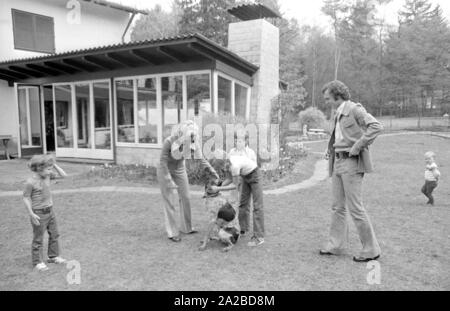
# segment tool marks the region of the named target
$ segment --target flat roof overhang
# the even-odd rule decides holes
[[[252,64],[234,53],[199,34],[189,35],[127,43],[66,52],[49,55],[23,59],[4,61],[0,62],[0,79],[8,81],[9,85],[16,83],[31,84],[46,84],[62,82],[92,80],[119,77],[187,71],[214,69],[223,71],[229,75],[250,85],[253,84],[253,76],[260,68]]]
[[[281,16],[273,10],[268,7],[264,5],[259,3],[260,4],[244,4],[228,9],[228,12],[232,15],[243,21],[255,20],[259,19],[268,18],[281,18]]]

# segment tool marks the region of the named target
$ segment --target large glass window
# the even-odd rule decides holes
[[[93,83],[94,108],[95,132],[95,145],[96,149],[111,149],[111,131],[110,108],[110,91],[108,82],[103,82],[99,83]]]
[[[210,74],[199,74],[197,75],[189,75],[186,77],[187,85],[187,97],[188,119],[192,120],[196,116],[202,115],[202,113],[212,113],[210,90]]]
[[[175,76],[173,77],[165,77],[161,78],[162,90],[163,121],[163,139],[164,139],[170,136],[173,125],[180,123],[180,112],[182,109],[183,102],[182,89],[182,76]]]
[[[231,91],[232,81],[231,81],[220,76],[218,78],[218,111],[222,113],[230,113],[233,111],[231,110],[232,104]]]
[[[19,113],[20,123],[21,145],[24,146],[28,146],[29,144],[28,123],[27,102],[27,89],[25,88],[19,88],[18,91]]]
[[[36,87],[19,87],[18,92],[19,113],[21,138],[21,147],[41,147],[41,121],[39,93],[39,89]]]
[[[91,149],[91,143],[90,122],[91,124],[90,117],[91,116],[90,109],[90,95],[89,84],[76,84],[75,87],[76,104],[77,114],[77,120],[78,148],[85,149]]]
[[[28,88],[29,94],[29,106],[30,112],[31,142],[31,146],[41,146],[41,114],[39,94],[39,88],[35,87]]]
[[[117,110],[118,134],[118,141],[122,142],[135,143],[134,101],[133,80],[125,80],[123,81],[116,81],[116,88]]]
[[[157,97],[156,78],[142,78],[137,80],[138,84],[138,115],[139,137],[139,143],[152,144],[158,144],[158,119],[162,116],[158,114],[157,101]]]
[[[211,74],[206,72],[202,73],[181,74],[174,76],[151,77],[143,76],[115,81],[116,96],[117,122],[118,133],[117,138],[118,143],[126,143],[160,145],[164,139],[170,136],[173,126],[186,119],[193,119],[203,113],[212,112]],[[231,85],[228,85],[227,105],[230,112],[232,103],[231,92]],[[228,79],[224,81],[231,83]],[[97,115],[97,107],[95,110]]]
[[[43,88],[44,105],[45,121],[45,132],[44,134],[46,138],[46,143],[47,151],[50,152],[55,151],[55,137],[54,118],[53,95],[53,85],[45,85]]]
[[[74,144],[73,137],[72,108],[71,89],[71,85],[56,85],[55,88],[56,119],[57,137],[57,146],[60,148],[73,148]]]
[[[248,88],[241,85],[237,83],[235,83],[235,115],[246,119],[247,101]]]

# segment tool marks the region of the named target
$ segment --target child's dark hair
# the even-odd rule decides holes
[[[217,217],[219,219],[221,219],[227,222],[231,222],[235,217],[236,216],[236,212],[232,206],[229,202],[227,202],[219,209]]]

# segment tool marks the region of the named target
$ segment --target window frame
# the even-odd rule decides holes
[[[35,52],[42,53],[50,54],[54,54],[56,50],[55,37],[55,23],[53,17],[44,15],[16,9],[12,8],[11,10],[13,34],[14,48],[15,50],[19,50]],[[33,39],[33,48],[28,48],[20,46],[17,39],[17,35],[15,15],[17,13],[27,14],[32,17],[33,29],[32,37]],[[36,16],[42,17],[50,20],[52,24],[52,45],[49,50],[44,50],[36,48]]]
[[[182,91],[183,99],[182,97],[183,108],[180,112],[180,122],[186,121],[188,116],[187,101],[187,76],[194,75],[208,74],[211,83],[213,76],[210,70],[199,70],[197,71],[190,71],[176,72],[153,74],[133,76],[115,77],[113,80],[113,100],[115,136],[115,141],[116,147],[127,147],[153,149],[161,149],[163,146],[163,126],[164,122],[163,118],[162,87],[162,78],[167,77],[172,77],[177,76],[182,78]],[[137,79],[152,79],[156,79],[157,100],[158,130],[158,143],[154,144],[144,143],[139,143],[138,114],[138,96]],[[118,142],[118,127],[117,102],[116,81],[123,81],[125,80],[133,80],[133,100],[133,106],[135,110],[134,116],[135,126],[135,143],[125,142]],[[210,88],[210,99],[212,103],[213,90]]]
[[[110,149],[96,149],[95,130],[95,113],[94,106],[95,102],[94,83],[108,83],[109,101],[110,108],[112,108],[113,100],[110,94],[112,86],[110,79],[95,79],[93,80],[85,80],[66,82],[60,82],[48,84],[52,86],[53,105],[54,113],[53,112],[54,121],[55,149],[66,149],[63,147],[57,147],[57,129],[56,100],[55,86],[70,86],[71,92],[71,100],[73,108],[71,110],[75,117],[75,119],[72,118],[73,122],[72,126],[74,141],[73,146],[67,149],[72,149],[77,150],[81,149],[95,151],[110,151],[114,152],[115,147],[111,141]],[[78,120],[76,102],[76,84],[88,84],[89,86],[90,119],[91,124],[94,125],[90,130],[93,141],[90,148],[78,148]],[[110,122],[110,134],[112,135],[114,131],[112,122]],[[112,109],[110,109],[109,114],[110,120],[113,120]]]
[[[25,90],[25,98],[26,110],[21,113],[26,113],[27,119],[27,131],[28,145],[22,145],[21,139],[23,134],[20,134],[20,139],[19,143],[21,148],[24,149],[43,148],[43,143],[44,135],[42,131],[42,121],[41,116],[42,118],[41,95],[41,91],[40,87],[31,85],[25,85],[17,84],[17,91],[21,90]],[[39,120],[40,124],[39,128],[40,132],[40,145],[33,145],[32,140],[33,139],[32,132],[31,108],[30,95],[30,89],[34,89],[33,88],[37,89],[38,93],[38,98]],[[20,122],[20,108],[19,106],[19,124]],[[20,130],[20,125],[19,128]]]
[[[231,114],[236,117],[235,87],[236,83],[237,84],[247,89],[246,108],[246,114],[245,119],[248,121],[250,118],[250,113],[251,91],[252,90],[251,86],[239,80],[217,70],[214,74],[214,113],[219,113],[218,100],[218,94],[219,92],[218,87],[218,83],[219,77],[232,81],[231,88]]]

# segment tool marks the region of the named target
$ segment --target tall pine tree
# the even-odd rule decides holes
[[[234,17],[226,11],[237,4],[237,0],[175,0],[175,4],[179,7],[182,13],[179,23],[180,34],[200,33],[213,41],[227,47],[228,26],[231,22],[236,21]]]

